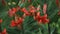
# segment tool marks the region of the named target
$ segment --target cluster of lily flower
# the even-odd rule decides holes
[[[35,8],[35,7],[31,5],[28,7],[30,9],[28,10],[24,7],[25,8],[18,7],[20,6],[10,9],[9,9],[8,13],[9,17],[13,17],[14,15],[15,19],[11,20],[11,22],[10,26],[13,27],[20,25],[21,25],[24,20],[25,17],[28,16],[32,16],[34,19],[35,20],[40,24],[41,23],[45,24],[49,22],[49,20],[46,12],[47,6],[47,4],[44,4],[43,7],[43,11],[44,15],[42,17],[40,14],[40,6],[39,4],[37,8]],[[19,11],[20,11],[24,13],[23,16],[19,16],[15,13]],[[6,29],[4,29],[3,33],[7,34],[6,33]],[[0,19],[0,24],[2,21],[2,19]]]

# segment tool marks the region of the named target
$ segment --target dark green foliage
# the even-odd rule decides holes
[[[0,28],[3,28],[1,29],[0,30],[3,30],[5,27],[7,30],[8,34],[60,34],[59,30],[60,32],[60,27],[57,27],[60,26],[60,18],[57,14],[59,11],[57,6],[55,2],[55,0],[32,0],[30,4],[27,0],[23,3],[20,3],[18,2],[23,0],[5,0],[7,4],[7,5],[3,6],[2,5],[1,0],[0,1],[0,18],[4,19],[3,20],[3,22],[4,23],[0,24],[1,27]],[[19,6],[22,7],[26,7],[28,10],[28,6],[32,4],[35,8],[36,7],[40,4],[41,8],[40,6],[41,10],[40,11],[43,16],[43,11],[42,13],[44,3],[47,3],[48,7],[47,6],[47,11],[48,17],[50,20],[49,24],[39,24],[38,26],[38,22],[34,20],[32,16],[27,16],[24,21],[22,25],[22,29],[21,30],[16,27],[11,28],[10,26],[10,22],[13,18],[14,19],[14,17],[12,18],[11,19],[8,15],[8,9]],[[17,15],[22,16],[23,14],[23,12],[20,12],[20,11],[16,13]],[[13,5],[12,2],[16,2],[16,5]],[[8,3],[9,1],[11,4],[12,5],[8,5]],[[58,25],[58,26],[56,25],[57,23]]]

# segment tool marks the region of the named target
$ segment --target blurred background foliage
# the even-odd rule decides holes
[[[3,20],[3,22],[4,23],[0,24],[1,28],[0,30],[3,30],[5,27],[7,30],[8,34],[60,34],[60,15],[59,17],[58,13],[60,9],[57,7],[56,3],[56,0],[31,0],[30,4],[28,1],[29,0],[25,0],[25,2],[21,2],[24,0],[4,0],[5,1],[5,5],[3,5],[1,1],[3,0],[1,0],[0,1],[0,18],[4,19]],[[34,5],[32,6],[37,7],[39,4],[41,7],[40,6],[41,10],[40,11],[43,16],[43,12],[42,11],[44,3],[47,3],[48,7],[47,8],[48,19],[49,17],[50,21],[48,24],[41,24],[37,25],[39,24],[35,21],[34,20],[32,16],[27,16],[24,21],[22,25],[23,28],[21,29],[19,29],[16,27],[11,28],[9,25],[10,25],[10,21],[13,19],[15,18],[10,18],[8,15],[8,10],[11,8],[15,7],[20,6],[21,8],[26,7],[26,9],[29,9],[27,7],[30,5]],[[17,12],[18,15],[22,15],[21,12],[19,12],[21,13]]]

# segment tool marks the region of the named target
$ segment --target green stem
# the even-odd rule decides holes
[[[49,34],[50,34],[50,23],[48,23],[48,30]]]
[[[0,25],[0,32],[2,32],[1,23]]]
[[[24,28],[22,23],[22,34],[24,34]]]

